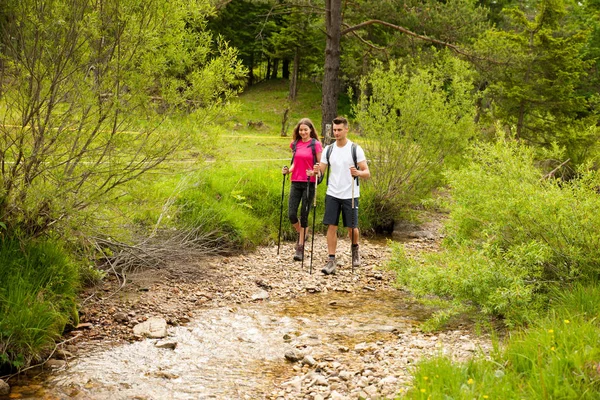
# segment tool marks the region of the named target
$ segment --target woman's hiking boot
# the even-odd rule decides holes
[[[294,261],[302,261],[304,256],[304,245],[302,244],[296,244],[296,247],[294,257],[293,256]]]
[[[357,245],[353,245],[351,248],[352,262],[352,266],[353,268],[357,268],[360,267],[361,263],[361,261],[359,251],[359,246]]]
[[[335,274],[336,270],[336,262],[335,258],[329,258],[329,259],[324,268],[321,270],[323,274],[328,275]]]

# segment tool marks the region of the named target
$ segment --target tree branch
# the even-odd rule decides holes
[[[469,58],[482,58],[469,53],[453,44],[413,32],[403,27],[383,21],[374,19],[375,20],[369,20],[353,26],[349,26],[341,32],[342,36],[349,33],[353,33],[355,31],[370,25],[377,24],[385,26],[421,40],[426,41],[446,47],[451,49],[455,52]],[[501,64],[494,60],[486,59],[487,61],[498,64]]]

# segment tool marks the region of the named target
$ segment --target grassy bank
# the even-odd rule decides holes
[[[78,267],[66,255],[65,250],[55,242],[38,240],[22,242],[16,239],[2,238],[0,242],[0,364],[20,368],[40,359],[53,348],[55,340],[60,337],[67,323],[77,324],[78,319],[76,304],[76,292],[79,285]]]
[[[416,370],[413,388],[404,398],[415,399],[600,399],[600,325],[597,318],[597,311],[600,306],[600,287],[595,284],[587,286],[577,286],[569,290],[554,294],[552,309],[542,318],[534,322],[526,329],[513,331],[505,342],[489,359],[479,358],[467,363],[457,364],[442,356],[421,363]]]

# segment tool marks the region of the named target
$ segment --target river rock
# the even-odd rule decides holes
[[[9,384],[4,381],[1,378],[0,381],[0,396],[5,396],[9,394],[10,392],[10,388]]]
[[[62,367],[66,365],[66,361],[63,360],[51,359],[47,361],[44,364],[45,367],[53,369],[57,369]]]
[[[265,290],[260,290],[252,295],[252,297],[251,297],[253,301],[264,300],[268,299],[269,297],[269,293]]]
[[[316,363],[315,359],[311,356],[309,355],[305,355],[302,359],[302,363],[307,365],[310,366],[314,366]]]
[[[122,312],[118,312],[113,315],[113,319],[118,322],[121,323],[127,323],[129,319],[129,317],[126,313]]]
[[[374,398],[377,396],[378,391],[376,386],[374,385],[369,385],[363,389],[364,391],[369,397]]]
[[[156,348],[170,349],[173,350],[176,348],[178,343],[174,341],[164,340],[158,341],[155,345]]]
[[[284,355],[285,359],[291,362],[296,362],[302,359],[303,359],[303,354],[300,352],[294,349],[287,351]]]
[[[345,400],[346,398],[347,397],[341,394],[335,390],[333,390],[330,394],[330,399],[333,400]]]
[[[476,348],[475,344],[471,342],[467,342],[462,345],[462,349],[466,351],[473,352],[477,349]]]
[[[435,236],[432,232],[426,231],[412,231],[407,234],[408,238],[416,239],[420,239],[435,240]]]
[[[386,376],[385,378],[381,379],[379,383],[382,385],[390,384],[395,384],[398,382],[398,378],[394,376],[390,375],[391,376]]]
[[[339,373],[339,377],[345,381],[347,381],[352,378],[352,373],[348,371],[342,371]]]
[[[167,336],[167,323],[165,319],[158,317],[152,317],[145,321],[135,326],[133,329],[134,334],[140,336],[145,336],[151,338],[163,338]]]

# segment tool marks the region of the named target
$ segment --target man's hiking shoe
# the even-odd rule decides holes
[[[321,270],[323,274],[328,275],[335,274],[336,270],[336,260],[330,258],[324,268]]]
[[[296,261],[302,261],[304,256],[304,245],[297,244],[296,246],[296,250],[293,258],[295,262]]]
[[[359,249],[358,245],[356,246],[352,246],[351,253],[352,251],[352,266],[353,268],[357,268],[360,267],[361,263],[360,255],[359,253]]]

